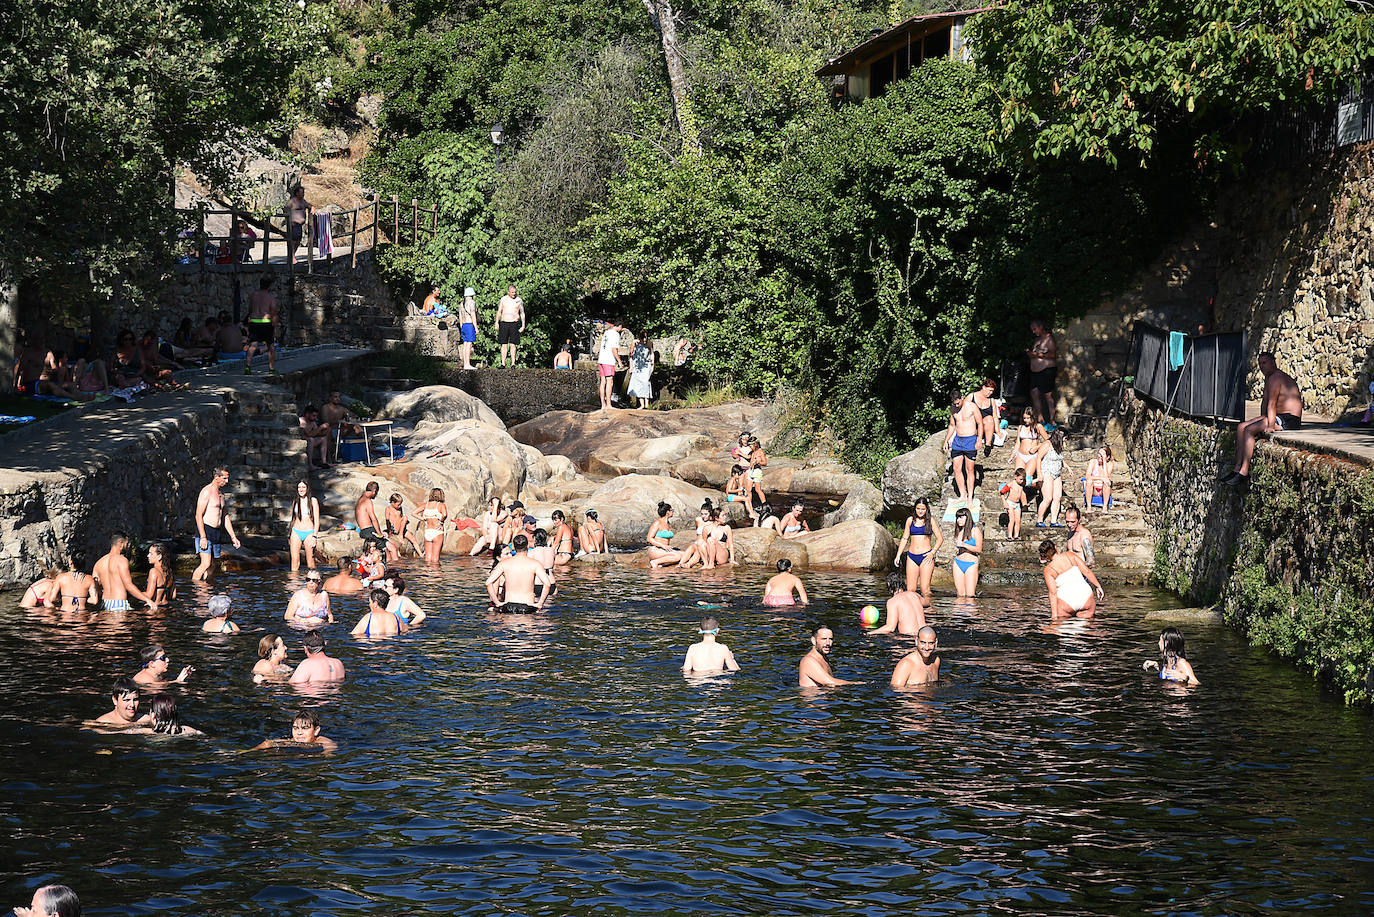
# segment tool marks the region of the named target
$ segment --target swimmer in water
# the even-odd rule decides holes
[[[133,681],[140,685],[164,685],[172,682],[184,684],[195,669],[190,666],[184,667],[176,678],[171,680],[165,678],[169,668],[170,658],[162,646],[157,643],[146,647],[141,651],[142,667],[133,677]]]
[[[716,641],[721,626],[715,617],[706,617],[701,622],[699,632],[701,640],[689,647],[682,665],[683,674],[713,674],[738,671],[739,667],[732,653],[727,646]]]
[[[790,572],[792,564],[789,559],[783,558],[778,560],[776,566],[778,573],[767,582],[762,600],[764,605],[770,607],[792,606],[799,603],[792,597],[795,590],[802,606],[809,604],[809,599],[802,581],[794,574]]]
[[[218,634],[237,634],[242,630],[237,624],[229,620],[231,601],[227,595],[215,595],[210,598],[208,605],[210,616],[203,624],[202,628],[203,632]]]
[[[321,725],[315,710],[303,709],[292,718],[291,739],[269,739],[256,746],[253,751],[296,747],[303,748],[318,747],[325,755],[334,752],[337,748],[337,743],[321,734]]]
[[[926,625],[921,627],[917,635],[917,649],[898,662],[891,677],[891,686],[896,689],[935,682],[939,679],[940,657],[935,654],[938,644],[938,638],[933,627]]]
[[[151,710],[151,731],[156,734],[191,736],[204,736],[203,732],[192,727],[185,726],[180,723],[176,697],[166,694],[158,694],[153,698],[150,706]]]
[[[914,637],[926,624],[924,612],[928,601],[919,592],[907,589],[905,576],[901,572],[893,571],[887,575],[887,584],[892,596],[886,603],[886,622],[880,627],[867,632],[871,635],[897,633]]]
[[[385,610],[395,615],[410,627],[416,627],[422,625],[427,618],[427,613],[405,594],[406,585],[403,577],[399,574],[393,574],[382,582],[382,586],[390,597]]]
[[[861,684],[861,682],[843,680],[835,677],[827,658],[832,650],[834,642],[833,630],[821,623],[814,628],[811,638],[811,649],[801,660],[799,666],[799,687],[837,686]]]
[[[485,583],[492,609],[510,613],[527,614],[542,611],[550,598],[554,582],[541,563],[528,555],[528,538],[523,534],[516,534],[511,541],[516,554],[500,561],[491,571]],[[536,583],[543,587],[536,596]]]
[[[307,684],[337,683],[345,680],[344,666],[341,661],[328,655],[325,651],[325,639],[318,630],[311,630],[304,636],[303,645],[306,657],[296,668],[290,679],[292,685]]]
[[[54,607],[60,605],[60,594],[56,586],[57,574],[49,574],[31,584],[25,592],[21,600],[21,608]]]
[[[269,634],[260,639],[258,646],[259,659],[255,664],[251,672],[254,683],[260,683],[265,680],[280,680],[293,674],[291,667],[285,664],[287,649],[285,642],[279,635]]]
[[[82,908],[78,897],[74,890],[64,885],[45,885],[35,891],[29,907],[14,907],[14,917],[82,917]]]
[[[60,575],[55,582],[57,599],[49,602],[50,606],[59,606],[66,611],[76,611],[95,607],[100,604],[98,585],[93,576],[83,573],[84,555],[79,551],[73,551],[69,556],[68,571]]]
[[[142,717],[137,716],[140,699],[139,686],[132,678],[122,676],[114,680],[111,690],[112,710],[97,718],[94,723],[107,726],[124,727],[144,726],[151,723],[151,714],[146,714]]]
[[[350,635],[371,638],[382,638],[402,635],[408,632],[409,628],[398,616],[386,611],[391,596],[383,589],[374,587],[369,594],[369,609],[359,620]]]
[[[349,572],[350,561],[346,558],[338,560],[337,573],[323,581],[322,588],[324,592],[336,594],[349,594],[357,592],[364,588],[362,581],[353,576]],[[310,579],[307,575],[307,587]]]
[[[1171,626],[1163,628],[1159,640],[1160,658],[1158,662],[1154,660],[1146,660],[1143,665],[1145,671],[1157,675],[1160,679],[1188,685],[1196,685],[1200,684],[1186,656],[1184,637],[1177,628]]]
[[[329,594],[324,589],[324,583],[319,572],[311,569],[306,575],[304,587],[292,595],[283,618],[293,624],[312,628],[334,623]]]

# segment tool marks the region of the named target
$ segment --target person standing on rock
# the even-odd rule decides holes
[[[862,682],[849,681],[836,678],[828,661],[828,657],[834,645],[834,633],[828,626],[821,624],[814,628],[811,638],[811,649],[802,659],[799,664],[799,687],[839,686],[857,684]]]
[[[517,294],[516,287],[512,285],[508,287],[506,295],[502,297],[498,304],[497,317],[498,343],[501,349],[500,355],[501,365],[505,366],[509,354],[509,365],[513,367],[516,363],[518,345],[526,324],[526,317],[523,301]]]
[[[445,533],[445,528],[448,512],[443,491],[439,488],[432,488],[427,502],[419,508],[417,514],[421,522],[424,545],[424,560],[430,564],[437,564],[441,555]]]
[[[575,555],[573,549],[573,535],[571,526],[566,522],[566,517],[562,510],[554,510],[551,517],[555,527],[552,543],[555,566],[565,566],[571,563]]]
[[[715,617],[707,617],[701,621],[699,632],[701,640],[689,647],[682,665],[682,672],[687,675],[703,675],[737,671],[739,667],[732,653],[727,646],[716,641],[721,626]]]
[[[972,402],[980,416],[981,437],[983,444],[985,457],[989,454],[994,446],[998,428],[998,419],[996,415],[996,401],[993,396],[996,389],[996,381],[985,377],[977,391],[970,393],[966,400]]]
[[[1295,380],[1288,374],[1278,369],[1274,354],[1264,351],[1257,358],[1259,368],[1264,377],[1264,386],[1259,417],[1242,423],[1237,430],[1236,458],[1234,470],[1220,480],[1223,485],[1243,485],[1248,482],[1251,462],[1257,439],[1277,432],[1301,429],[1304,405],[1302,394]]]
[[[1030,322],[1030,329],[1035,338],[1032,346],[1026,349],[1029,365],[1029,395],[1031,404],[1047,427],[1055,426],[1055,395],[1057,371],[1057,344],[1046,323],[1039,318]]]
[[[158,607],[153,598],[137,588],[133,581],[128,561],[124,554],[130,542],[129,536],[117,530],[111,538],[109,553],[95,563],[93,577],[100,587],[103,607],[105,611],[127,611],[130,607],[128,599],[132,596],[146,604],[150,610]]]
[[[272,278],[269,273],[261,278],[259,288],[252,296],[247,321],[249,333],[249,342],[247,346],[244,373],[250,375],[252,360],[262,347],[266,351],[269,361],[269,373],[276,373],[276,348],[277,326],[279,319],[276,295],[271,292]]]
[[[1080,512],[1076,506],[1069,506],[1064,513],[1065,524],[1070,534],[1066,542],[1065,549],[1080,556],[1087,567],[1095,567],[1095,558],[1092,535],[1086,526],[1082,524]]]
[[[469,370],[477,368],[472,364],[471,358],[473,346],[477,340],[477,311],[475,301],[475,290],[471,287],[466,287],[461,305],[459,307],[459,317],[461,336],[460,352],[463,364],[462,369]]]
[[[212,481],[202,488],[198,497],[194,520],[197,532],[196,549],[200,557],[199,563],[192,575],[192,582],[208,582],[213,571],[214,564],[221,556],[222,547],[226,534],[235,549],[241,547],[241,543],[234,531],[232,521],[227,512],[226,499],[222,491],[229,481],[229,472],[226,466],[220,466],[215,469]]]
[[[285,206],[287,225],[288,264],[294,262],[296,251],[303,239],[310,216],[311,207],[305,197],[303,187],[298,184],[292,191],[291,198]],[[309,259],[313,249],[313,243],[306,251]]]
[[[607,323],[603,332],[598,354],[599,393],[601,410],[611,410],[615,375],[621,367],[620,359],[621,327],[613,323]]]
[[[366,484],[363,492],[355,503],[355,522],[359,533],[365,545],[379,538],[382,527],[375,510],[374,499],[379,492],[379,484],[375,481],[371,481]]]
[[[626,394],[636,399],[636,407],[645,408],[652,400],[653,395],[651,378],[655,363],[655,357],[651,342],[646,331],[641,331],[630,356],[631,371]]]
[[[951,414],[944,446],[951,454],[953,469],[953,482],[958,500],[969,501],[973,498],[978,445],[981,435],[981,429],[979,411],[972,399],[956,393],[951,400]]]
[[[529,540],[524,534],[516,534],[512,541],[513,555],[502,559],[492,570],[485,583],[493,609],[511,613],[530,613],[542,611],[552,593],[554,583],[542,564],[528,554]],[[542,587],[536,597],[536,583]]]
[[[341,434],[345,433],[360,433],[361,429],[350,416],[348,409],[342,402],[341,393],[336,390],[330,392],[329,399],[320,412],[322,419],[329,429],[337,431]]]

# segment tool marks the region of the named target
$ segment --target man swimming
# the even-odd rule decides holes
[[[721,626],[715,617],[707,617],[701,621],[699,632],[701,640],[689,647],[682,665],[683,674],[711,674],[738,671],[739,667],[732,653],[727,646],[716,641]]]
[[[324,636],[317,630],[311,630],[304,636],[303,645],[306,657],[297,667],[289,680],[291,684],[314,684],[343,682],[345,678],[345,670],[341,661],[326,654]]]
[[[103,608],[108,611],[129,611],[129,595],[147,604],[149,609],[156,609],[157,605],[152,598],[137,588],[132,579],[128,562],[124,554],[130,540],[127,534],[117,530],[111,538],[109,553],[96,562],[92,575],[101,588]]]
[[[492,571],[485,582],[492,608],[511,613],[531,613],[543,610],[552,590],[553,582],[541,564],[527,553],[529,541],[526,535],[517,533],[511,541],[515,555],[502,559]],[[536,599],[535,583],[542,584],[543,588]]]
[[[921,627],[917,635],[917,649],[898,662],[891,677],[891,687],[900,688],[930,683],[939,680],[940,657],[934,654],[939,640],[933,627],[926,625]]]
[[[314,710],[302,709],[293,716],[290,739],[269,739],[256,746],[253,751],[274,749],[294,746],[309,747],[317,747],[327,754],[334,752],[337,748],[337,743],[321,734],[321,723]]]
[[[822,624],[814,628],[811,638],[811,649],[801,660],[799,666],[799,687],[838,686],[860,684],[861,682],[843,680],[835,677],[827,658],[833,648],[834,640],[833,630]]]
[[[926,623],[924,612],[926,605],[924,598],[920,592],[907,590],[903,573],[893,571],[887,575],[887,585],[892,595],[886,604],[886,622],[880,627],[867,632],[871,635],[896,633],[914,637]]]
[[[121,727],[143,726],[151,724],[151,713],[138,717],[138,710],[140,699],[138,684],[129,676],[120,676],[114,680],[111,690],[112,709],[95,720],[97,724]]]
[[[176,678],[170,680],[166,677],[169,667],[170,657],[161,645],[154,644],[146,647],[141,651],[142,665],[139,671],[133,677],[133,681],[140,685],[163,685],[173,682],[184,683],[195,670],[192,666],[185,666]]]

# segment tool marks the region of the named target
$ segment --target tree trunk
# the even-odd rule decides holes
[[[642,0],[653,24],[660,37],[669,78],[672,99],[684,150],[699,156],[701,149],[677,37],[676,24],[670,0]]]

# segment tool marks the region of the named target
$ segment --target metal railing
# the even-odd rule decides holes
[[[1182,359],[1170,360],[1170,332],[1144,322],[1137,322],[1133,329],[1131,357],[1128,363],[1128,374],[1133,376],[1132,386],[1135,391],[1168,409],[1195,417],[1206,417],[1218,420],[1238,421],[1243,419],[1246,397],[1246,364],[1247,334],[1243,331],[1190,336],[1182,335],[1175,356]]]

